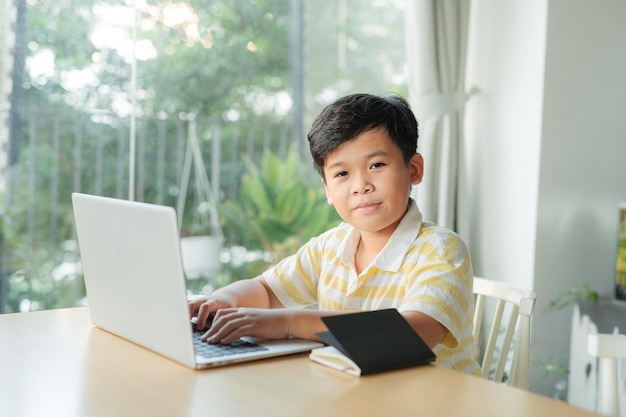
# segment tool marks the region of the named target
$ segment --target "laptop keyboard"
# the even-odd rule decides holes
[[[240,339],[236,340],[229,345],[219,344],[211,344],[200,339],[203,332],[193,331],[196,354],[206,358],[210,358],[223,356],[240,354],[258,351],[268,350],[268,348],[263,346]]]

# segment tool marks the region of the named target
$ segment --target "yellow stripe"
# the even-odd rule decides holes
[[[357,289],[357,290],[354,294],[355,297],[359,297],[376,300],[386,298],[391,298],[400,299],[404,297],[405,291],[403,286],[395,285],[384,286],[368,285],[363,285]]]
[[[338,311],[345,310],[345,307],[342,302],[339,302],[335,300],[333,300],[326,296],[324,296],[319,298],[319,306],[321,310],[334,310]]]
[[[288,295],[291,298],[296,302],[300,304],[305,305],[310,304],[310,302],[300,295],[302,294],[298,291],[294,284],[288,279],[287,275],[280,264],[276,269],[276,274],[279,279],[284,290]]]
[[[409,297],[401,301],[403,305],[415,303],[424,303],[436,308],[438,310],[445,316],[449,318],[452,323],[459,329],[463,329],[466,327],[462,325],[466,322],[451,308],[446,308],[447,306],[440,297],[433,295],[420,295]]]
[[[468,370],[471,369],[473,370],[472,374],[476,376],[481,376],[480,369],[476,364],[476,361],[470,358],[465,358],[452,363],[453,368],[456,370],[467,373]]]
[[[458,256],[457,256],[459,244],[459,240],[457,239],[448,239],[445,243],[443,253],[444,253],[443,258],[446,259],[457,259]]]
[[[309,278],[310,274],[305,270],[300,262],[297,262],[295,267],[299,276],[303,278],[303,281],[306,287],[309,294],[315,295],[317,290],[314,281]],[[280,281],[285,283],[282,285],[290,285],[295,291],[295,288],[289,279]],[[316,269],[320,267],[316,265]],[[306,281],[303,277],[307,277]],[[283,274],[285,275],[280,276],[287,276],[287,274]],[[316,274],[318,277],[319,275],[317,272]]]
[[[414,285],[422,286],[430,289],[435,288],[451,296],[458,304],[462,310],[467,311],[470,307],[471,299],[467,295],[458,285],[454,285],[437,276],[433,276]],[[415,297],[409,297],[410,301]]]

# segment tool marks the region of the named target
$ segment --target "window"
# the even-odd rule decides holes
[[[264,176],[263,166],[292,158],[303,163],[281,165],[305,185],[319,191],[320,207],[329,210],[324,229],[338,218],[324,203],[322,191],[309,163],[305,138],[306,129],[323,106],[341,95],[358,91],[406,94],[406,67],[404,63],[403,0],[337,0],[321,2],[301,0],[145,1],[101,0],[15,0],[15,7],[3,2],[0,59],[0,232],[0,313],[66,307],[85,304],[85,294],[70,202],[70,192],[77,191],[175,206],[179,203],[188,138],[196,134],[212,194],[219,205],[240,208],[246,221],[259,213],[241,180],[252,165]],[[254,274],[293,248],[284,242],[299,242],[308,237],[297,222],[286,228],[291,238],[265,230],[275,245],[264,246],[257,230],[245,234],[245,226],[220,211],[220,222],[225,235],[220,258],[219,285]],[[182,233],[195,232],[203,207],[197,177],[193,176],[186,194]],[[202,291],[202,280],[189,281],[190,290]],[[280,207],[275,207],[275,218],[281,219]]]

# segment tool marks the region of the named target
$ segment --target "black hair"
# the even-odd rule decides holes
[[[404,162],[408,165],[411,158],[417,152],[418,138],[418,123],[407,101],[399,96],[379,96],[368,94],[360,93],[350,95],[340,98],[323,109],[313,123],[307,136],[311,154],[316,171],[324,178],[323,169],[326,157],[340,145],[353,139],[361,133],[381,128],[385,129],[391,140],[402,152]]]

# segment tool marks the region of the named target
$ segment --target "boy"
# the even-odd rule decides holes
[[[213,317],[211,328],[201,337],[210,343],[229,343],[242,336],[269,338],[295,337],[317,339],[315,333],[326,330],[320,316],[396,307],[415,330],[436,353],[438,364],[470,373],[476,373],[479,367],[470,356],[473,302],[471,261],[467,248],[455,232],[423,221],[417,205],[410,197],[411,186],[422,182],[423,158],[417,151],[418,128],[416,119],[406,101],[398,97],[380,97],[367,94],[354,94],[340,99],[326,107],[314,121],[308,137],[315,168],[320,173],[328,202],[334,206],[344,223],[312,239],[292,255],[254,279],[238,281],[216,291],[209,296],[189,302],[191,317],[197,317],[197,326],[201,328]],[[303,309],[317,303],[318,309]]]

